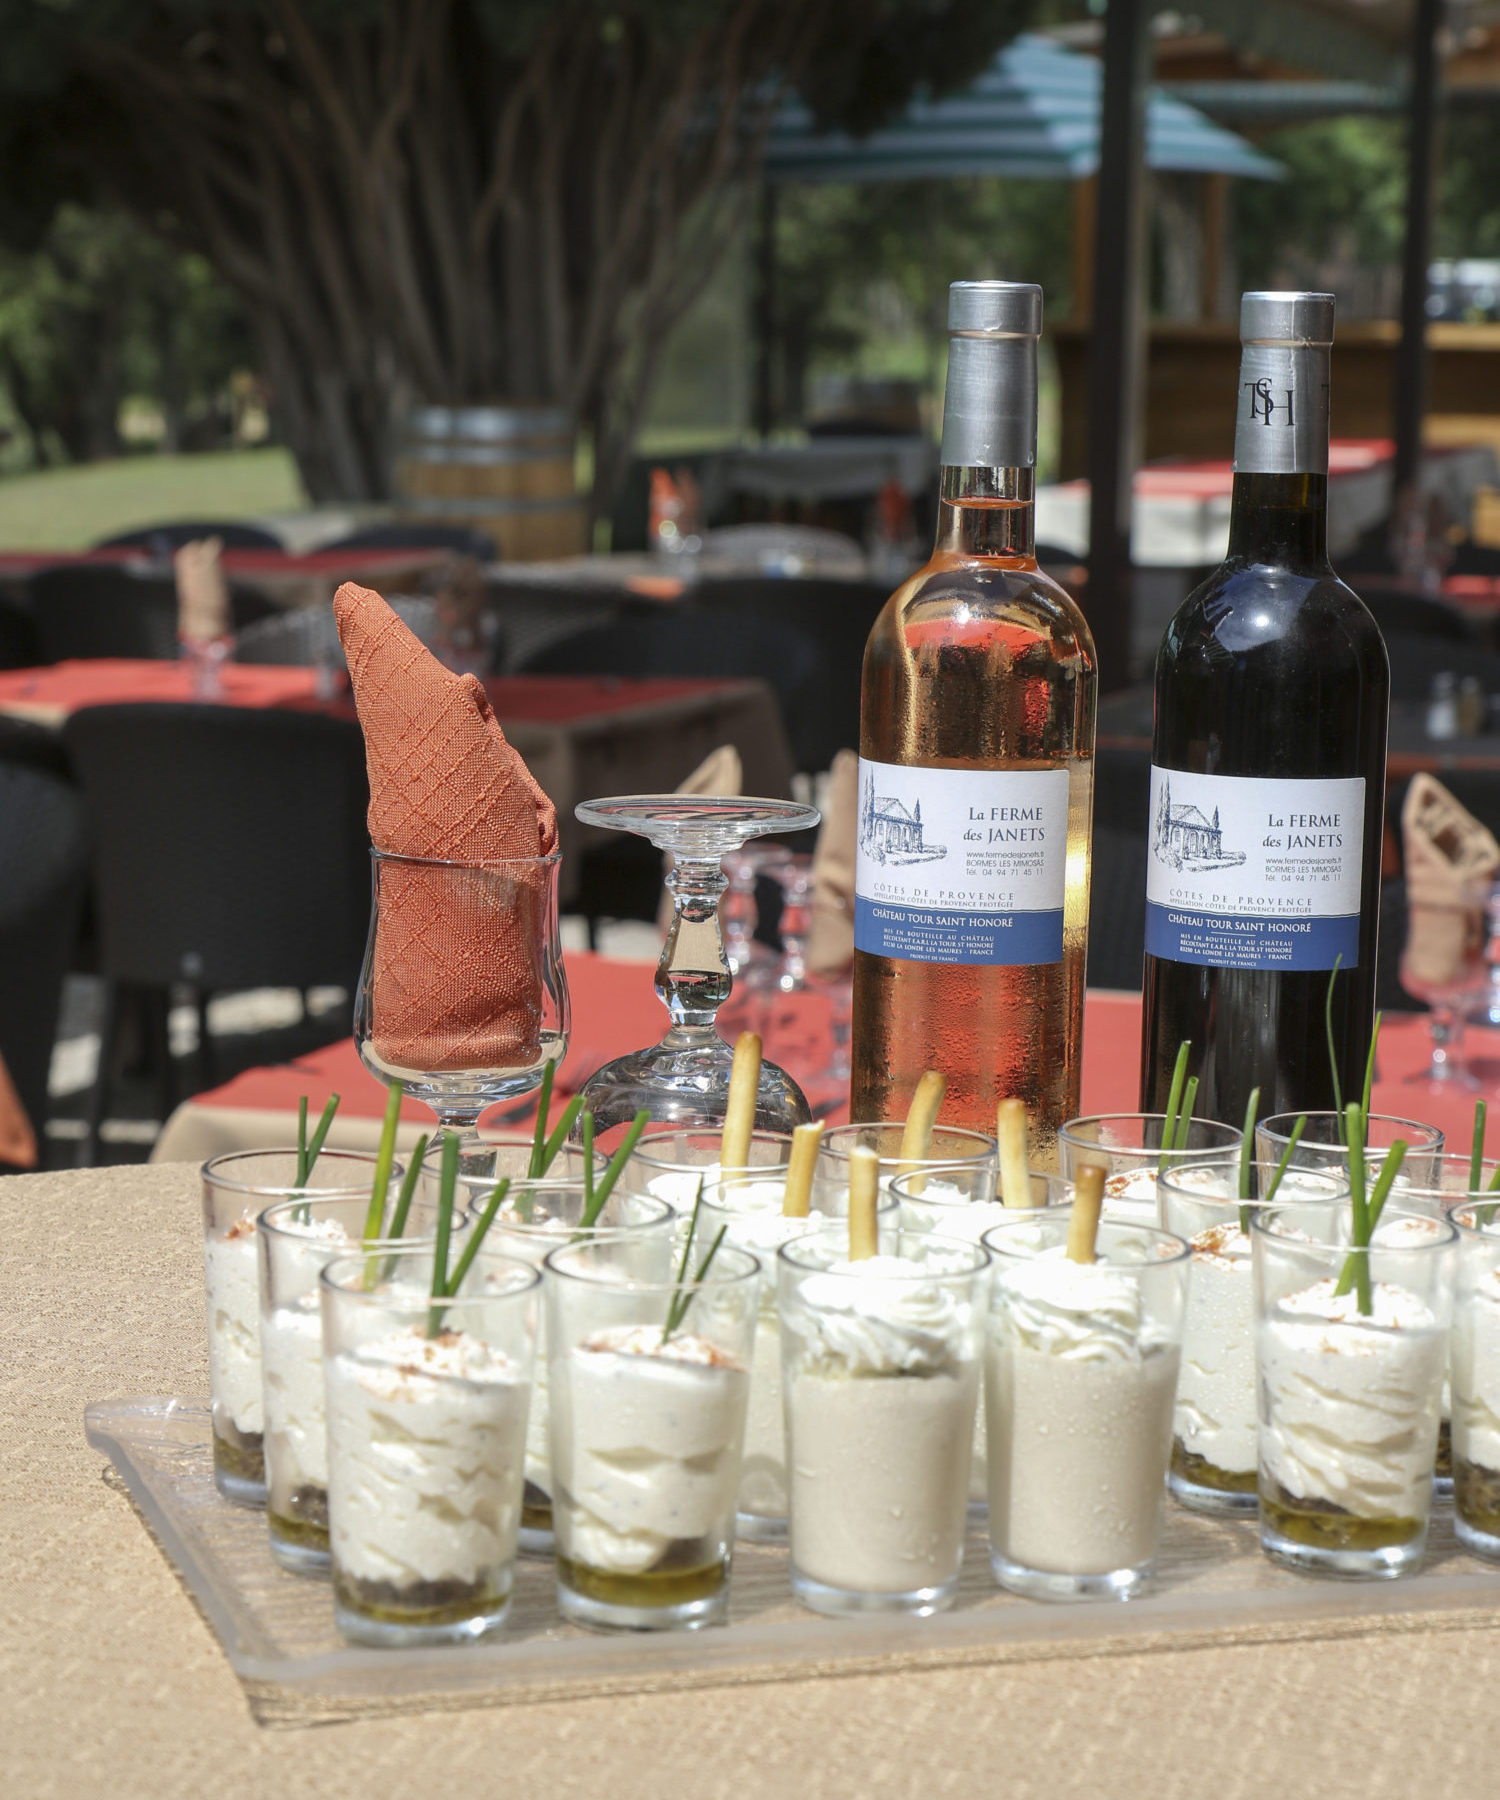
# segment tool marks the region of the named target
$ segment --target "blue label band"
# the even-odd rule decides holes
[[[1063,960],[1063,910],[993,913],[917,908],[855,897],[855,948],[882,957],[935,963],[1014,966],[1054,964]]]
[[[1187,907],[1167,906],[1147,901],[1145,947],[1148,953],[1162,959],[1220,968],[1301,971],[1331,970],[1341,956],[1344,970],[1358,965],[1358,915],[1288,919],[1274,919],[1214,914]]]

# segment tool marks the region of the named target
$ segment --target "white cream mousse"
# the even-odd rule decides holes
[[[537,1348],[526,1437],[525,1481],[550,1500],[552,1485],[550,1439],[550,1403],[545,1310],[539,1315]],[[497,1247],[540,1268],[547,1254],[569,1240],[576,1230],[560,1218],[548,1216],[538,1219],[509,1199],[497,1211],[496,1228],[508,1234],[495,1240]]]
[[[1263,1501],[1269,1481],[1283,1502],[1313,1512],[1330,1509],[1384,1522],[1427,1519],[1447,1350],[1445,1332],[1420,1296],[1394,1283],[1373,1283],[1371,1314],[1361,1315],[1355,1291],[1337,1295],[1335,1278],[1327,1277],[1284,1297],[1258,1328],[1258,1359],[1261,1406],[1259,1453]],[[1388,1241],[1382,1225],[1375,1241]]]
[[[685,1332],[663,1341],[660,1325],[631,1325],[601,1329],[570,1349],[566,1371],[553,1367],[554,1528],[559,1556],[600,1574],[643,1575],[669,1559],[674,1572],[722,1563],[732,1526],[749,1387],[749,1371],[708,1339]]]
[[[1235,1217],[1196,1233],[1190,1240],[1192,1258],[1174,1422],[1175,1439],[1182,1451],[1226,1475],[1253,1479],[1257,1468],[1257,1436],[1254,1299],[1251,1242]]]
[[[336,1582],[344,1592],[351,1580],[395,1598],[429,1584],[455,1584],[463,1590],[503,1590],[516,1546],[521,1501],[529,1382],[516,1362],[472,1334],[446,1328],[431,1338],[404,1328],[334,1355],[327,1364],[330,1535]],[[355,1593],[368,1602],[370,1588]]]
[[[335,1219],[310,1220],[305,1224],[283,1218],[280,1230],[308,1238],[307,1247],[281,1253],[307,1258],[307,1287],[288,1304],[269,1309],[260,1320],[266,1462],[272,1512],[285,1512],[295,1495],[311,1490],[326,1492],[328,1473],[325,1392],[318,1273],[334,1253],[354,1247],[346,1229]]]
[[[1493,1267],[1476,1282],[1467,1300],[1455,1313],[1451,1351],[1454,1381],[1453,1446],[1455,1459],[1485,1472],[1500,1485],[1500,1267]]]
[[[782,1527],[789,1511],[782,1375],[782,1347],[776,1283],[775,1254],[784,1244],[828,1226],[824,1215],[787,1216],[769,1211],[736,1213],[727,1220],[726,1241],[757,1256],[761,1264],[759,1306],[750,1373],[749,1394],[736,1511],[752,1533],[757,1519]]]
[[[786,1407],[790,1461],[790,1548],[799,1575],[843,1593],[906,1595],[946,1586],[956,1578],[962,1557],[979,1369],[969,1306],[932,1264],[909,1257],[878,1255],[855,1262],[839,1261],[803,1280],[784,1310]]]
[[[1143,1167],[1112,1174],[1105,1180],[1103,1210],[1105,1217],[1126,1219],[1153,1226],[1157,1223],[1159,1202],[1155,1168]]]
[[[646,1192],[653,1197],[665,1201],[681,1215],[690,1215],[701,1183],[705,1190],[729,1177],[735,1179],[734,1204],[750,1208],[780,1208],[785,1188],[786,1167],[768,1167],[763,1170],[725,1170],[719,1162],[713,1162],[702,1166],[667,1169],[652,1176],[646,1183]]]
[[[264,1428],[259,1277],[254,1215],[246,1212],[225,1230],[209,1233],[205,1240],[205,1265],[211,1390],[216,1429],[222,1437],[226,1421],[240,1439],[259,1440]]]
[[[1179,1362],[1178,1346],[1147,1314],[1138,1278],[1117,1264],[1071,1262],[1059,1244],[1024,1262],[1008,1263],[996,1281],[986,1373],[991,1543],[998,1555],[1028,1571],[1069,1575],[1107,1575],[1146,1566],[1155,1556]]]

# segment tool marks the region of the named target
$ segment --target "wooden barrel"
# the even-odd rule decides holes
[[[407,516],[488,531],[504,560],[538,560],[581,553],[587,546],[587,510],[575,484],[573,420],[561,409],[519,406],[421,407],[411,413],[395,475],[400,508]]]

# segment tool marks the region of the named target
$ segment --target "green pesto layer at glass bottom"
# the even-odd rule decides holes
[[[1414,1518],[1357,1516],[1327,1501],[1310,1501],[1290,1494],[1277,1485],[1271,1492],[1261,1488],[1260,1508],[1263,1519],[1285,1539],[1315,1549],[1331,1551],[1369,1551],[1399,1547],[1421,1538],[1426,1522]]]
[[[1455,1512],[1464,1522],[1478,1531],[1500,1538],[1500,1472],[1455,1457],[1453,1463],[1454,1499]]]
[[[538,1485],[528,1480],[524,1484],[520,1525],[523,1530],[550,1532],[553,1528],[551,1499]]]
[[[310,1485],[305,1485],[293,1491],[289,1504],[290,1511],[284,1513],[273,1507],[268,1509],[268,1523],[273,1535],[283,1541],[322,1551],[329,1549],[327,1489]]]
[[[234,1435],[226,1436],[216,1420],[213,1435],[214,1467],[219,1473],[247,1483],[260,1483],[265,1481],[265,1470],[262,1434],[235,1432],[232,1426],[226,1429]]]
[[[348,1611],[374,1621],[398,1625],[435,1626],[454,1624],[500,1609],[509,1596],[509,1579],[472,1582],[455,1579],[420,1581],[400,1586],[395,1583],[356,1578],[334,1566],[332,1580],[336,1597]]]
[[[1257,1492],[1258,1477],[1255,1470],[1239,1472],[1223,1470],[1197,1453],[1188,1451],[1180,1440],[1174,1439],[1171,1455],[1171,1472],[1181,1480],[1200,1488],[1231,1494],[1252,1495]]]
[[[689,1563],[687,1555],[702,1552],[698,1541],[687,1540],[669,1549],[662,1561],[650,1569],[636,1574],[600,1570],[558,1553],[557,1566],[560,1584],[577,1595],[606,1605],[637,1609],[658,1607],[671,1608],[712,1598],[729,1578],[729,1560],[727,1556],[708,1562]],[[681,1562],[672,1560],[678,1552],[684,1553]]]

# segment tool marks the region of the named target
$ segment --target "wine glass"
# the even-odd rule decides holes
[[[435,1112],[444,1129],[471,1131],[486,1108],[538,1089],[547,1064],[565,1056],[570,1024],[570,1005],[559,931],[558,880],[561,853],[475,864],[404,856],[372,849],[373,895],[371,924],[356,1002],[354,1036],[362,1063],[387,1085],[397,1080]]]
[[[807,829],[819,823],[816,808],[772,799],[651,795],[600,799],[578,805],[575,816],[584,824],[641,834],[675,860],[666,882],[673,896],[674,916],[657,970],[656,989],[672,1019],[661,1043],[612,1061],[593,1075],[582,1092],[598,1135],[629,1123],[640,1109],[663,1123],[712,1124],[724,1119],[733,1053],[715,1029],[717,1012],[734,984],[719,927],[718,902],[728,883],[720,861],[754,836]],[[808,1103],[796,1083],[772,1062],[762,1061],[754,1124],[764,1130],[787,1131],[809,1119]]]
[[[1488,990],[1488,891],[1475,883],[1448,905],[1410,904],[1407,939],[1400,965],[1400,982],[1407,993],[1428,1004],[1432,1055],[1424,1068],[1407,1077],[1406,1081],[1431,1083],[1463,1091],[1477,1090],[1480,1084],[1463,1061],[1462,1044],[1466,1014]]]

